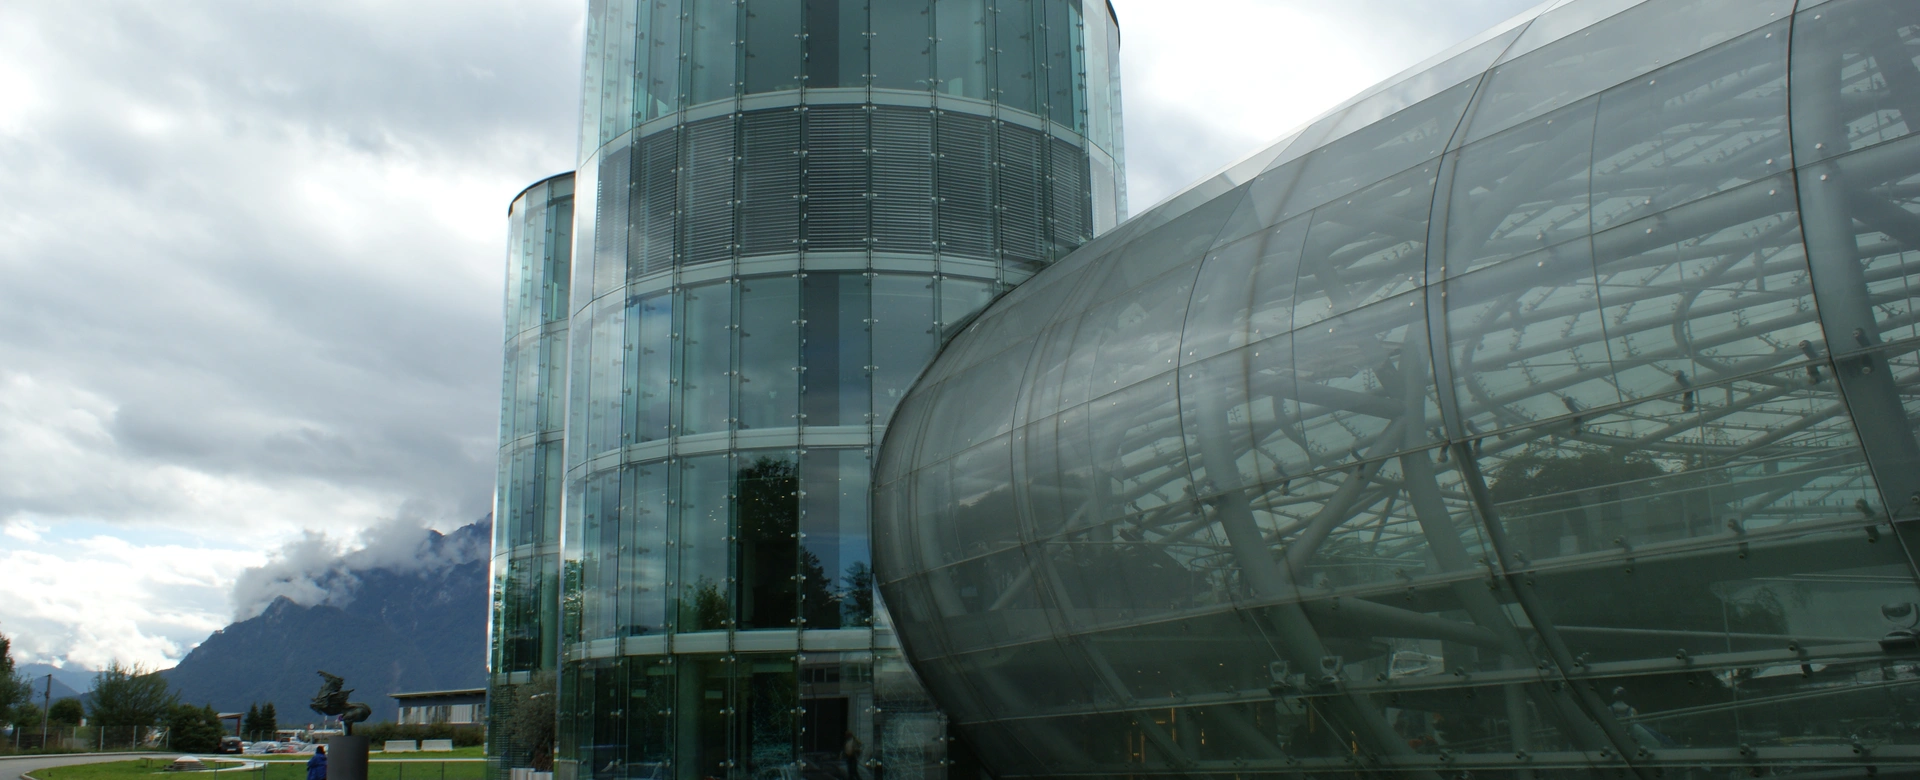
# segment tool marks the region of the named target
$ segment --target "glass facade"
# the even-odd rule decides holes
[[[1889,0],[1566,0],[1549,3],[1347,103],[1287,139],[1118,227],[999,299],[951,340],[906,396],[878,454],[874,503],[875,570],[908,657],[977,757],[996,777],[1399,773],[1424,777],[1871,775],[1920,765],[1920,587],[1913,556],[1920,539],[1920,323],[1920,4]]]
[[[1114,225],[1125,210],[1117,86],[1118,31],[1109,7],[1070,0],[594,0],[589,4],[581,153],[573,190],[571,268],[563,268],[548,366],[554,371],[540,463],[541,535],[538,610],[496,622],[496,645],[522,635],[540,670],[557,672],[555,774],[570,778],[905,780],[945,777],[965,751],[949,751],[946,721],[905,661],[873,585],[868,527],[873,446],[906,391],[945,339],[995,297]],[[502,473],[503,502],[519,472]],[[496,651],[495,677],[514,669]]]
[[[488,718],[497,724],[511,719],[523,686],[550,686],[558,668],[559,552],[568,325],[567,310],[573,239],[573,174],[561,174],[530,186],[511,202],[504,312],[505,334],[501,423],[492,562]],[[488,749],[492,769],[529,765],[543,746],[515,738],[510,729],[490,729]]]

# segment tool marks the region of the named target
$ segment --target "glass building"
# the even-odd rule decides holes
[[[588,9],[581,154],[572,182],[570,233],[546,232],[548,242],[573,241],[567,272],[540,280],[560,303],[550,322],[509,313],[508,403],[531,404],[540,432],[503,434],[500,534],[538,546],[523,565],[515,545],[497,547],[494,679],[505,685],[557,674],[555,772],[564,777],[873,779],[944,778],[965,751],[949,752],[946,722],[905,662],[872,584],[868,522],[873,446],[908,387],[946,336],[996,296],[1116,224],[1124,210],[1117,26],[1109,6],[1065,0],[592,0]],[[499,686],[495,690],[496,771],[530,762],[539,747],[521,743]],[[538,369],[526,367],[536,325],[543,337]]]
[[[906,397],[880,449],[874,495],[877,575],[906,653],[958,733],[995,777],[1390,773],[1421,777],[1906,777],[1920,765],[1920,597],[1914,556],[1920,525],[1920,3],[1901,0],[1557,0],[1358,96],[1266,150],[1123,224],[999,299],[949,341]]]
[[[515,706],[533,693],[552,688],[559,650],[559,551],[570,267],[573,248],[573,174],[565,173],[533,184],[517,196],[510,207],[504,316],[505,334],[501,423],[492,562],[488,718],[495,725],[511,721]],[[529,766],[535,750],[552,748],[513,738],[510,728],[489,728],[488,754],[495,768]]]

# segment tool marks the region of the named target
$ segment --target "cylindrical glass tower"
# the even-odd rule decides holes
[[[504,306],[505,338],[499,461],[494,528],[489,666],[489,720],[496,725],[510,721],[519,702],[552,686],[558,655],[559,545],[565,399],[568,288],[572,253],[573,174],[566,173],[535,183],[515,198],[509,210],[509,244]],[[496,767],[532,765],[538,752],[550,755],[551,745],[519,736],[513,729],[497,727],[489,730],[488,754]]]
[[[1001,292],[1115,223],[1122,212],[1115,24],[1109,7],[1066,0],[595,0],[590,6],[572,286],[561,557],[557,773],[564,777],[757,778],[770,776],[870,780],[945,776],[950,761],[944,721],[903,661],[871,586],[868,514],[872,446],[904,391],[949,332]]]

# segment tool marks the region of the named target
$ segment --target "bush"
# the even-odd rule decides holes
[[[387,740],[406,740],[451,739],[456,747],[476,746],[485,744],[485,727],[477,724],[451,724],[445,723],[423,724],[403,724],[391,722],[355,724],[354,735],[367,737],[376,749]]]

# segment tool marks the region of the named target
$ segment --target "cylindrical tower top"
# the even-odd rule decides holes
[[[868,102],[868,90],[928,93],[979,101],[1045,118],[1088,139],[1112,157],[1119,151],[1118,27],[1109,4],[1067,0],[592,0],[589,9],[583,81],[582,159],[631,128],[694,106],[756,95],[799,90],[840,92],[843,102]]]

